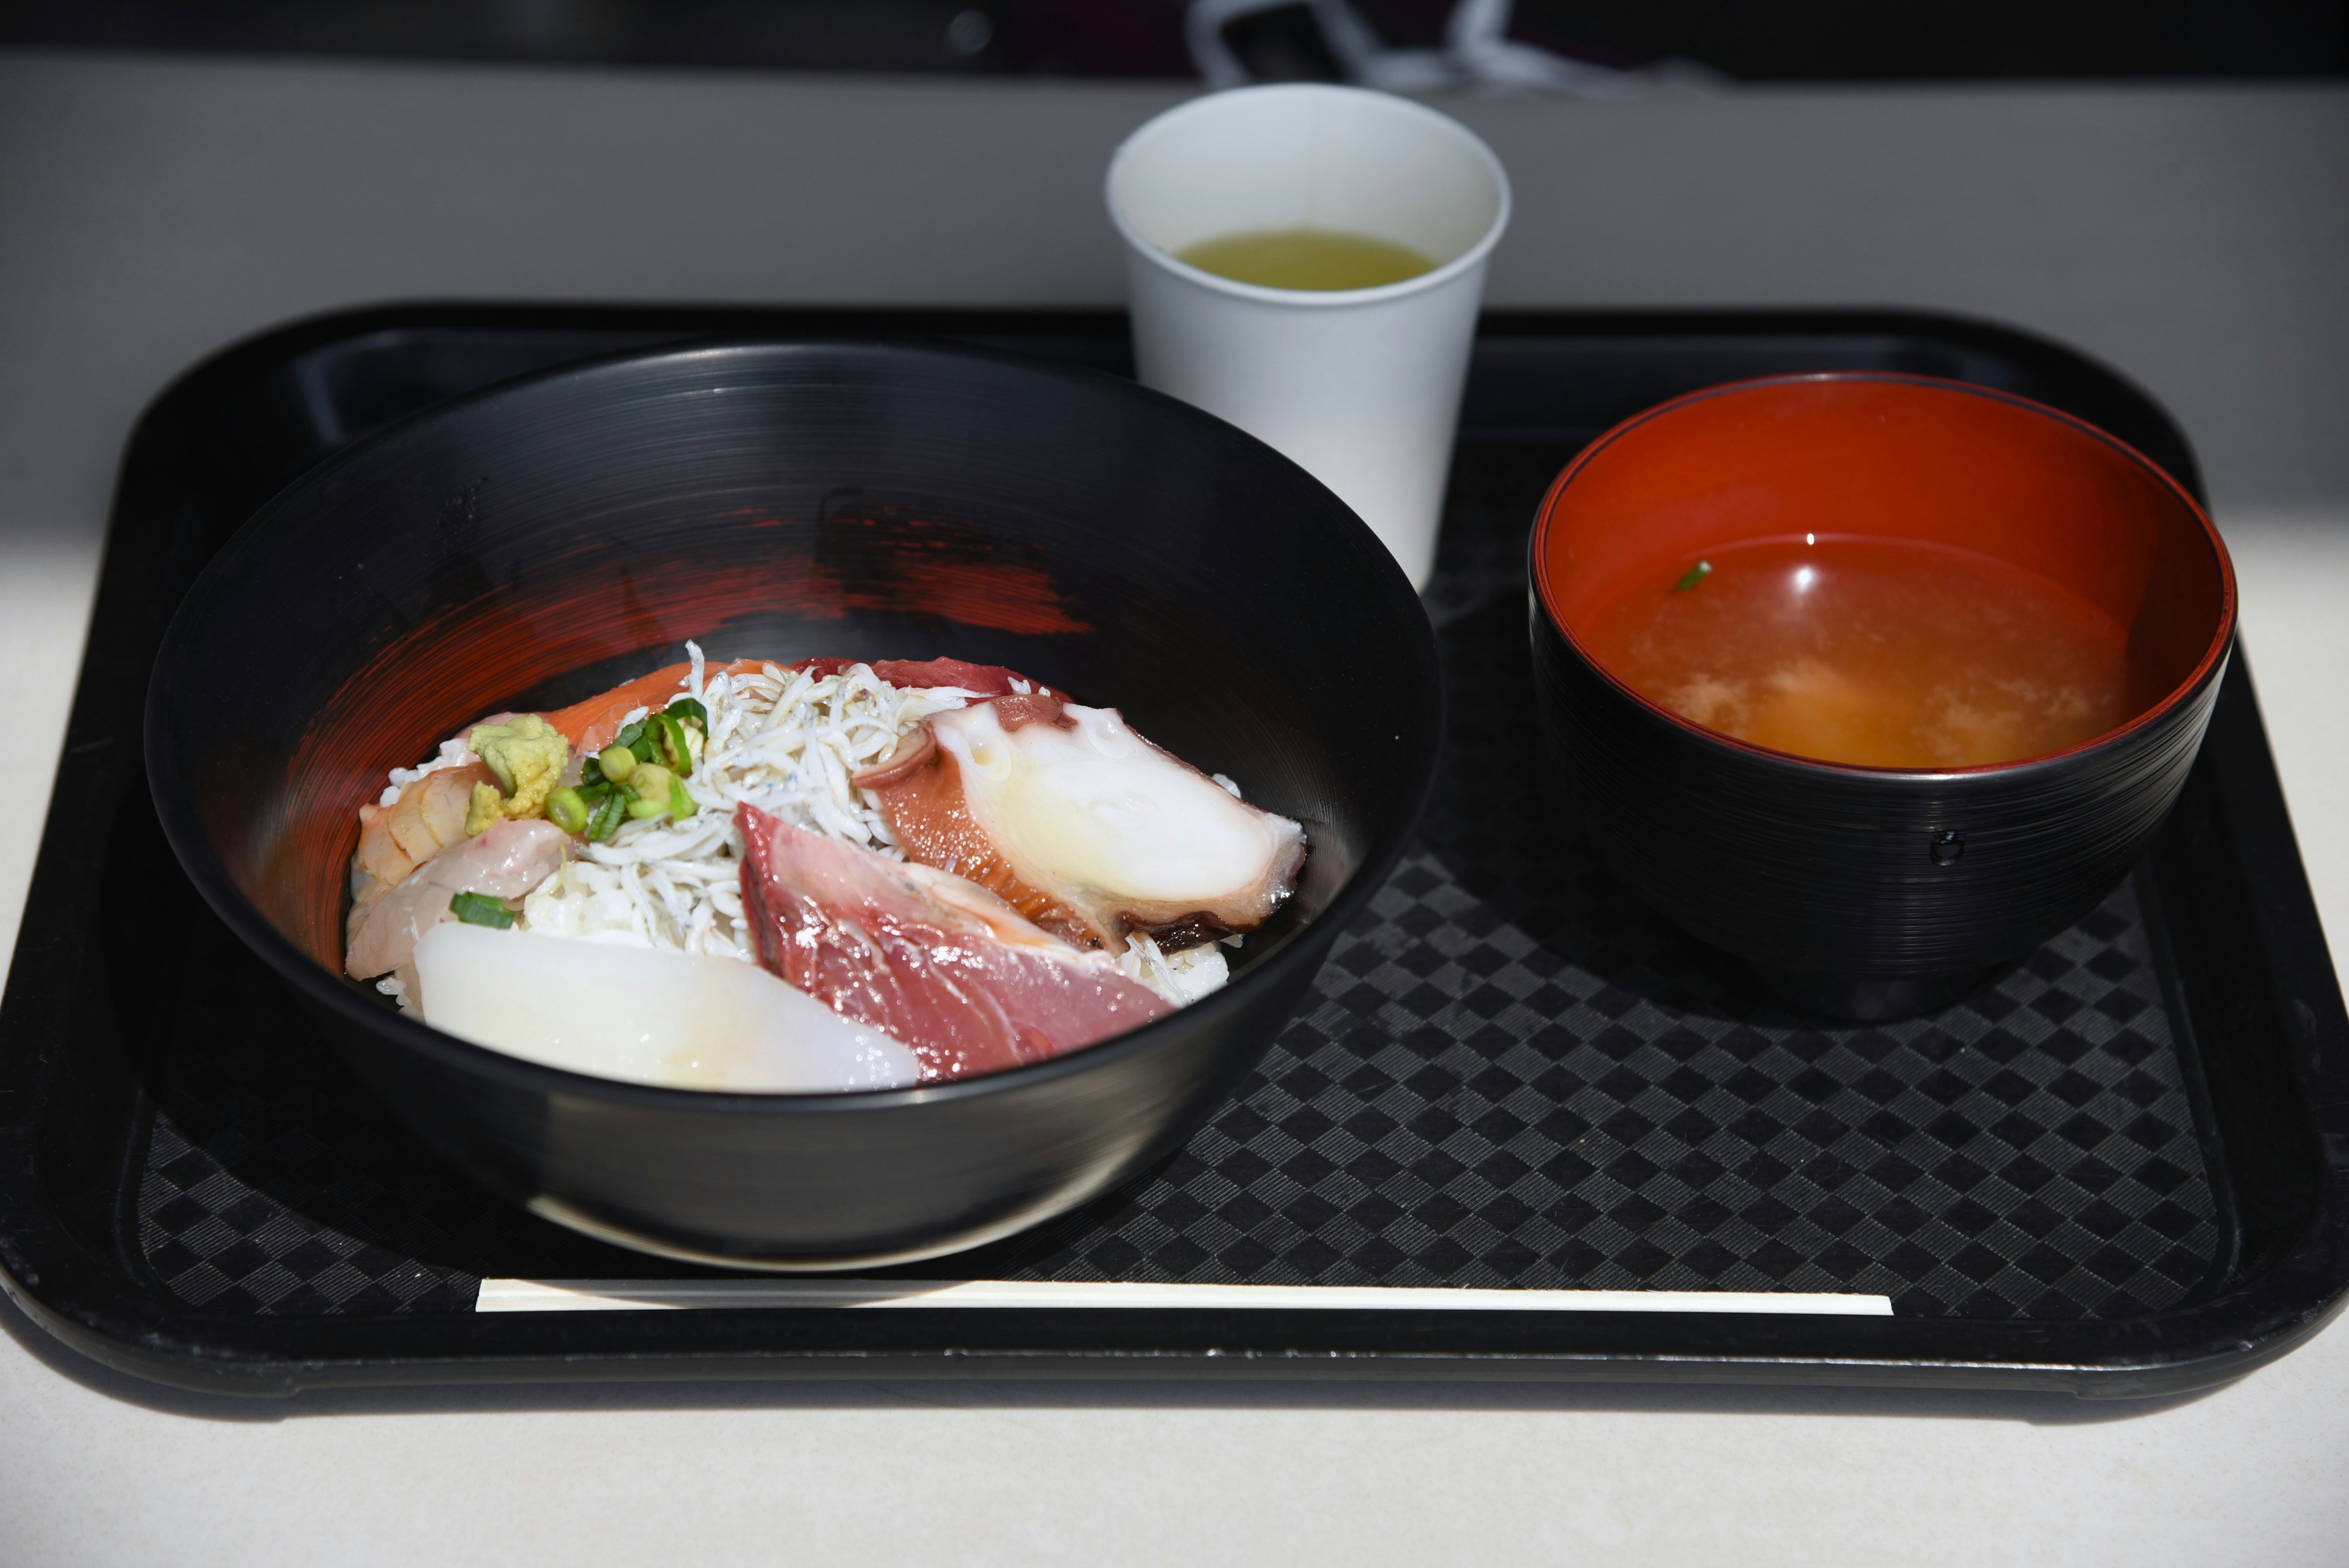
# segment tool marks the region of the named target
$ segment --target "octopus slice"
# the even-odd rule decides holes
[[[1135,732],[1115,710],[1081,707],[1042,691],[1008,696],[932,717],[887,760],[855,779],[880,804],[908,857],[984,886],[1040,928],[1081,945],[1123,951],[1131,933],[1146,932],[1168,951],[1252,929],[1269,917],[1289,895],[1306,850],[1301,825],[1258,809]]]
[[[926,723],[912,732],[894,755],[876,767],[857,774],[854,782],[880,804],[909,860],[973,882],[1002,900],[1026,919],[1076,948],[1097,949],[1105,945],[1102,933],[1075,909],[1021,878],[971,814],[965,794],[960,768],[953,753],[939,750],[933,732]]]
[[[956,1078],[1046,1059],[1125,1032],[1172,1011],[1169,1002],[1122,972],[1107,955],[1079,951],[1031,924],[982,888],[927,867],[895,862],[862,847],[804,832],[747,805],[737,814],[746,848],[740,884],[761,966],[847,1017],[901,1041],[920,1059],[923,1081]]]

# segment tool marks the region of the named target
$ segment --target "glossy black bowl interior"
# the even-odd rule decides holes
[[[968,351],[864,345],[750,344],[636,356],[552,373],[429,412],[329,462],[274,499],[206,569],[167,634],[149,696],[146,755],[163,829],[195,884],[228,924],[290,982],[355,1068],[436,1147],[495,1190],[581,1231],[667,1254],[778,1268],[864,1266],[977,1245],[1084,1201],[1168,1150],[1255,1060],[1297,1006],[1331,940],[1398,856],[1432,784],[1441,729],[1433,639],[1415,595],[1368,529],[1304,471],[1220,421],[1112,378]],[[933,1088],[840,1096],[709,1095],[596,1080],[503,1056],[404,1020],[338,972],[344,878],[359,804],[465,722],[497,708],[554,708],[676,658],[688,637],[713,657],[957,657],[1008,665],[1125,715],[1146,735],[1308,826],[1311,855],[1289,908],[1246,945],[1227,990],[1138,1032],[1050,1063]]]

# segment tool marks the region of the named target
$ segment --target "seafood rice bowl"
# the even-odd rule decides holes
[[[1201,774],[1133,732],[1115,710],[1087,708],[1010,670],[957,660],[740,659],[712,669],[691,641],[688,659],[551,713],[498,713],[470,726],[419,767],[392,769],[379,799],[359,808],[345,969],[427,1023],[477,1044],[585,1073],[690,1087],[794,1091],[896,1087],[1041,1061],[1120,1033],[1221,989],[1230,976],[1226,953],[1288,899],[1305,854],[1302,825],[1246,805],[1235,780]]]
[[[331,1052],[432,1149],[492,1191],[555,1222],[628,1247],[730,1267],[839,1269],[939,1255],[1033,1226],[1140,1174],[1224,1101],[1305,1004],[1323,957],[1393,869],[1433,783],[1442,732],[1433,636],[1411,586],[1368,528],[1303,470],[1229,425],[1110,375],[978,351],[899,345],[765,342],[643,351],[504,384],[386,429],[302,474],[243,526],[192,585],[160,649],[149,695],[145,753],[162,832],[210,910],[285,983],[304,1023],[271,1049]]]

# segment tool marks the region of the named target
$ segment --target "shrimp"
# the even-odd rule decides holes
[[[361,836],[352,862],[353,919],[442,850],[462,842],[472,788],[477,783],[496,786],[496,776],[487,764],[477,762],[429,773],[406,785],[392,806],[360,805]]]

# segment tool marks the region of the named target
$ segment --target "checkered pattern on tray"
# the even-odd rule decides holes
[[[2133,888],[1959,1007],[1894,1025],[1821,1029],[1788,1015],[1729,965],[1664,927],[1606,877],[1557,816],[1531,714],[1521,589],[1443,606],[1451,730],[1444,783],[1419,842],[1359,924],[1340,935],[1311,1002],[1237,1095],[1184,1149],[1139,1182],[1023,1236],[919,1271],[959,1277],[1421,1285],[1835,1291],[1888,1293],[1900,1314],[2046,1319],[2131,1316],[2176,1303],[2214,1267],[2216,1212]],[[277,984],[217,926],[198,917],[190,961],[208,977],[149,1058],[158,1116],[138,1202],[142,1253],[173,1294],[211,1310],[276,1314],[467,1310],[479,1276],[634,1277],[685,1272],[570,1235],[491,1199],[438,1164],[326,1059]],[[1487,577],[1509,545],[1467,536],[1446,542]]]
[[[481,1273],[559,1276],[583,1267],[608,1274],[610,1249],[575,1238],[490,1197],[429,1155],[329,1058],[279,981],[208,916],[195,921],[183,972],[206,977],[191,988],[165,1038],[149,1043],[146,1079],[158,1106],[138,1199],[140,1253],[174,1296],[215,1312],[293,1314],[471,1311]]]

